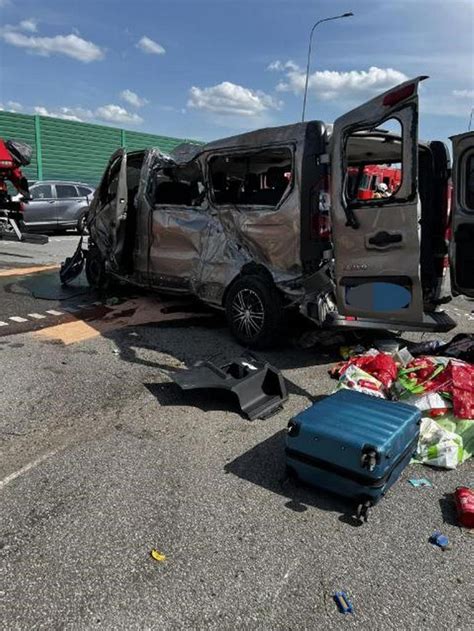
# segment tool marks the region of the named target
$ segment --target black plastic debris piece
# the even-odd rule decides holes
[[[174,372],[171,376],[174,382],[183,390],[200,389],[220,389],[227,390],[236,395],[242,412],[251,420],[258,418],[267,418],[280,409],[288,397],[285,381],[279,370],[267,363],[245,356],[236,359],[229,363],[219,367],[208,361],[202,361],[195,364],[191,369]]]
[[[69,257],[62,263],[60,271],[60,280],[63,285],[67,285],[71,281],[81,274],[85,260],[85,253],[82,247],[83,237],[81,237],[76,250],[72,257]]]

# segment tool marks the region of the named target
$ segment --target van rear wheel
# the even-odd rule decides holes
[[[265,278],[254,275],[248,275],[240,278],[232,285],[228,293],[225,303],[227,321],[230,329],[235,338],[244,346],[256,348],[262,348],[267,347],[274,343],[281,329],[283,320],[283,310],[281,297],[275,286]]]

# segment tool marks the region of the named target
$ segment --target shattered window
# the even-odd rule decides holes
[[[250,153],[243,153],[213,157],[210,162],[210,176],[214,203],[218,205],[227,204],[250,205],[276,207],[291,184],[292,178],[292,154],[290,148],[279,148]]]
[[[160,169],[156,172],[148,192],[155,205],[160,205],[199,206],[202,204],[205,194],[205,188],[203,182],[200,168],[198,162],[191,162],[182,166],[166,167]]]
[[[105,204],[113,200],[116,196],[117,192],[122,161],[122,157],[118,157],[110,167],[105,178],[100,185],[99,198],[101,203]]]

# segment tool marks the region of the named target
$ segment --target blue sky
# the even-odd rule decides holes
[[[308,37],[312,24],[318,19],[353,10],[354,17],[323,24],[315,31],[307,117],[329,121],[375,94],[408,77],[430,75],[421,90],[420,138],[443,139],[466,130],[474,98],[474,2],[470,0],[177,0],[133,0],[67,0],[0,0],[1,21],[0,40],[0,102],[2,108],[31,113],[50,114],[166,135],[202,139],[212,139],[263,126],[291,123],[300,119]]]

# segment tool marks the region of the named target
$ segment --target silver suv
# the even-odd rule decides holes
[[[30,187],[31,200],[24,206],[24,221],[28,231],[53,231],[74,228],[80,233],[84,232],[90,202],[94,193],[94,188],[87,184],[75,182],[55,181],[39,181]]]

